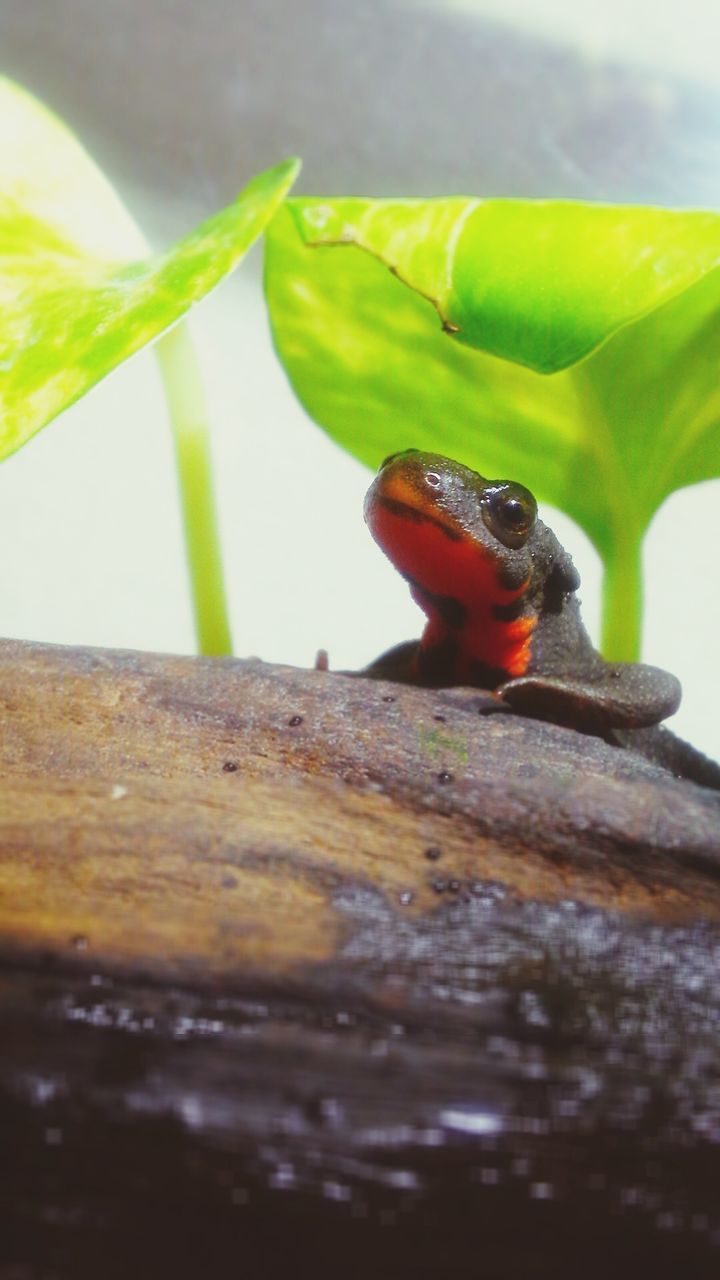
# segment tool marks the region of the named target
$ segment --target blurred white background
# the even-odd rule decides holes
[[[146,232],[160,248],[232,197],[253,173],[294,152],[306,162],[298,190],[320,194],[447,194],[553,196],[710,207],[720,206],[720,97],[716,77],[720,9],[714,0],[587,2],[580,0],[369,0],[362,6],[337,5],[336,0],[206,0],[202,6],[183,0],[3,0],[0,16],[2,71],[26,84],[70,123],[116,184]],[[318,647],[329,648],[332,666],[357,667],[392,643],[419,633],[422,617],[363,527],[362,500],[370,475],[330,443],[297,405],[270,346],[256,250],[235,277],[192,314],[210,407],[219,504],[236,653],[309,666]],[[194,649],[169,430],[153,356],[143,352],[0,468],[0,634],[50,641],[190,652]],[[719,480],[676,495],[661,509],[648,537],[645,658],[681,675],[686,697],[673,727],[720,756],[718,541]],[[600,568],[583,534],[556,511],[542,513],[572,553],[582,573],[585,620],[597,635]]]

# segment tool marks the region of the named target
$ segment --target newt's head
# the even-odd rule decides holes
[[[552,574],[561,593],[575,590],[579,580],[571,562],[549,530],[538,520],[536,500],[524,486],[510,481],[489,481],[462,464],[435,454],[410,449],[386,458],[366,497],[365,517],[374,538],[405,579],[429,620],[421,645],[427,650],[443,645],[465,678],[478,663],[510,675],[524,674],[531,659],[531,634],[537,622],[540,598]]]
[[[441,456],[410,449],[386,458],[365,499],[365,517],[373,536],[404,577],[434,594],[451,594],[468,604],[483,587],[492,594],[514,592],[527,579],[532,564],[527,546],[537,522],[537,504],[532,494],[522,485],[506,481],[489,481],[460,463]]]

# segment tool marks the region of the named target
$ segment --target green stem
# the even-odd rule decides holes
[[[186,323],[181,323],[164,335],[155,346],[166,393],[173,433],[196,634],[199,651],[205,655],[228,655],[233,651],[225,595],[219,537],[213,489],[206,404],[199,367]]]
[[[637,661],[640,657],[643,606],[642,555],[643,533],[626,528],[613,543],[605,559],[602,599],[602,633],[601,650],[607,659],[617,661]]]

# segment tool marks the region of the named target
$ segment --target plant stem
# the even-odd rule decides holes
[[[643,533],[625,528],[612,544],[605,560],[602,596],[602,631],[601,650],[607,659],[615,661],[637,661],[640,655],[643,607],[642,556]]]
[[[158,340],[156,350],[166,394],[173,433],[196,635],[199,652],[205,655],[228,655],[233,651],[225,595],[219,536],[214,497],[206,404],[200,371],[187,325],[183,321]]]

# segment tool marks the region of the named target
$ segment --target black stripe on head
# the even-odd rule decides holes
[[[385,495],[380,495],[377,502],[392,514],[404,519],[408,519],[418,524],[427,523],[436,527],[451,541],[456,542],[462,540],[462,533],[450,527],[438,518],[409,505]]]

